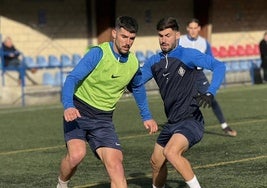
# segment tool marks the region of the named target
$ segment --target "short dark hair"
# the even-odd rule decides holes
[[[157,30],[160,31],[170,28],[173,30],[178,31],[179,31],[179,26],[176,19],[173,17],[165,17],[167,18],[162,18],[158,23],[156,27]]]
[[[133,18],[129,16],[121,16],[117,18],[115,24],[115,28],[119,29],[120,28],[122,27],[123,28],[131,33],[137,33],[138,31],[138,25],[137,21]]]
[[[191,18],[187,23],[187,26],[189,26],[189,24],[193,23],[197,23],[200,27],[200,21],[199,20],[195,18]]]

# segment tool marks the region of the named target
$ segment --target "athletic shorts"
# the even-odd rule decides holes
[[[65,143],[72,139],[80,139],[88,142],[92,151],[94,152],[97,157],[96,150],[101,147],[107,147],[122,150],[117,134],[116,134],[114,125],[112,121],[112,117],[111,112],[107,112],[97,113],[94,111],[98,110],[81,102],[76,100],[74,103],[76,107],[81,113],[81,117],[73,121],[69,122],[64,121],[63,126],[64,124],[64,133]]]
[[[170,139],[174,134],[179,133],[185,136],[187,139],[189,143],[189,148],[196,144],[203,138],[204,130],[204,123],[203,119],[200,121],[193,118],[190,118],[171,124],[168,123],[164,125],[162,130],[159,135],[157,139],[157,143],[163,147],[165,147]]]

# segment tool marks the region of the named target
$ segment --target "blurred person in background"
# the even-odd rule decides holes
[[[199,35],[201,28],[199,20],[195,18],[193,18],[187,22],[187,35],[182,35],[179,40],[179,45],[180,45],[186,48],[193,48],[198,50],[203,53],[204,53],[213,57],[211,46],[207,40]],[[227,135],[232,136],[236,136],[237,132],[230,127],[227,123],[225,119],[224,115],[219,104],[215,98],[213,98],[212,105],[211,104],[212,109],[220,124],[222,129]],[[198,67],[197,70],[198,71],[197,78],[198,91],[202,94],[206,92],[210,85],[208,80],[204,72],[203,73],[203,68]]]
[[[11,37],[6,37],[2,45],[3,49],[4,63],[4,67],[11,67],[17,69],[19,73],[18,82],[20,84],[21,84],[22,76],[22,66],[23,66],[21,62],[22,62],[23,54],[18,50],[16,48],[12,41]],[[31,81],[33,85],[34,85],[38,84],[25,72],[25,76]],[[36,72],[36,69],[31,69],[31,72],[34,73]]]
[[[261,67],[263,71],[263,82],[266,83],[267,81],[267,30],[264,34],[263,39],[260,41],[259,46],[261,61]]]

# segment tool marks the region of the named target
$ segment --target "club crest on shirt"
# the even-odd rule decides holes
[[[179,67],[178,74],[182,77],[183,77],[185,73],[185,69],[183,67]]]

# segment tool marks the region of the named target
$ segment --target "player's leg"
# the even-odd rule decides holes
[[[115,130],[115,127],[111,119],[106,120],[102,120],[92,119],[92,122],[90,126],[90,134],[87,134],[87,139],[89,142],[91,149],[95,154],[103,163],[110,178],[111,184],[111,188],[126,188],[127,184],[124,171],[123,162],[123,155],[121,145]]]
[[[167,172],[166,159],[164,155],[163,154],[163,147],[156,143],[154,147],[154,151],[153,152],[150,160],[152,171],[152,179],[153,187],[160,188],[164,187],[167,177]]]
[[[212,108],[213,112],[217,118],[221,125],[222,130],[227,134],[230,136],[234,136],[233,137],[237,135],[237,132],[230,127],[227,123],[225,119],[222,111],[219,104],[215,98],[214,98],[212,102]]]
[[[189,145],[188,141],[184,135],[178,133],[173,135],[168,143],[164,149],[164,154],[169,162],[173,165],[176,170],[181,174],[183,178],[187,181],[193,178],[194,174],[190,164],[188,160],[187,159],[183,157],[183,153],[188,149]]]
[[[229,127],[224,117],[223,113],[219,104],[215,98],[214,98],[211,106],[214,114],[220,123],[221,125],[222,130],[227,134],[231,136],[236,136],[237,134],[237,132]],[[203,71],[198,71],[197,74],[197,86],[198,92],[202,94],[206,93],[210,85],[208,80]]]
[[[187,150],[196,144],[202,139],[204,132],[204,122],[203,117],[200,111],[196,111],[193,115],[195,116],[188,119],[169,126],[169,129],[171,129],[172,135],[164,149],[164,154],[166,158],[181,175],[184,179],[190,188],[200,188],[199,183],[194,173],[190,163],[183,155]]]
[[[164,154],[168,160],[181,175],[189,186],[191,188],[200,188],[200,185],[193,171],[190,163],[183,155],[185,151],[189,148],[189,143],[187,139],[184,135],[177,133],[179,134],[174,134],[166,146],[164,150]]]
[[[222,124],[226,122],[223,114],[219,104],[215,98],[214,98],[212,102],[212,105],[211,105],[213,112],[217,118],[221,125]]]
[[[78,139],[72,139],[67,142],[67,149],[68,151],[65,157],[62,159],[60,169],[59,179],[58,188],[63,188],[67,187],[67,183],[75,172],[77,168],[77,167],[86,155],[86,142],[82,140]]]
[[[79,119],[74,120],[76,121],[67,122],[63,120],[64,137],[66,144],[67,149],[67,153],[65,157],[62,159],[60,167],[60,171],[58,179],[58,183],[57,188],[67,188],[67,186],[68,182],[75,172],[77,167],[86,155],[86,131],[83,130],[79,128],[78,124],[80,123]]]
[[[127,184],[124,172],[123,161],[123,156],[122,151],[121,151],[117,149],[105,147],[101,147],[96,150],[96,151],[99,157],[104,164],[107,171],[109,175],[111,183],[111,188],[127,188]]]

